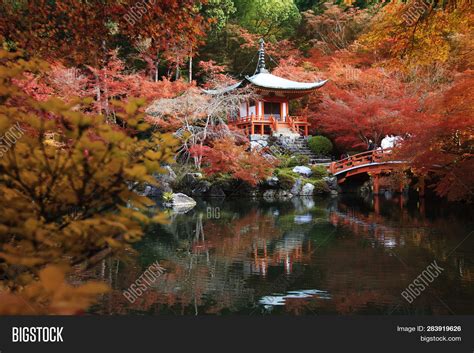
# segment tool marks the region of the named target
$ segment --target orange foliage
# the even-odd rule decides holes
[[[212,147],[195,145],[190,150],[191,155],[202,155],[205,166],[204,171],[209,175],[220,174],[229,174],[235,178],[246,182],[255,187],[258,182],[272,175],[276,163],[255,150],[249,150],[249,145],[237,145],[233,139],[229,138],[222,138],[212,142]]]
[[[147,6],[145,11],[134,9],[139,0],[109,1],[90,1],[68,0],[56,1],[40,0],[22,2],[0,1],[0,32],[8,42],[25,49],[37,56],[47,59],[61,60],[70,64],[87,64],[98,67],[108,51],[108,46],[119,35],[126,36],[133,45],[144,38],[151,38],[150,49],[174,52],[180,43],[186,43],[187,52],[197,45],[206,25],[203,18],[196,10],[198,4],[197,0],[161,0],[153,1],[153,6]]]
[[[416,116],[417,100],[409,95],[405,86],[397,77],[377,68],[362,70],[335,61],[330,67],[328,71],[331,82],[324,87],[321,100],[316,102],[317,107],[309,106],[308,114],[314,127],[330,135],[339,146],[346,149],[366,148],[368,140],[372,139],[377,145],[385,135],[401,132],[398,122],[404,116]]]
[[[404,126],[411,135],[402,145],[401,156],[410,160],[415,172],[424,175],[434,175],[437,182],[434,190],[442,196],[446,196],[449,200],[474,200],[474,190],[474,94],[472,88],[474,84],[474,71],[470,70],[460,75],[449,88],[429,98],[426,103],[422,120],[408,119],[403,121]]]

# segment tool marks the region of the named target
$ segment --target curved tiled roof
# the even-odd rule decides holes
[[[238,88],[246,84],[250,84],[264,89],[275,90],[304,91],[316,89],[322,87],[328,80],[319,81],[310,83],[294,81],[279,77],[267,72],[261,72],[263,73],[258,73],[252,76],[246,76],[244,80],[230,86],[212,90],[203,90],[205,93],[213,95],[226,93]]]
[[[245,76],[245,80],[239,82],[233,85],[226,87],[213,90],[203,90],[209,94],[221,94],[229,92],[237,88],[247,84],[251,84],[262,89],[267,90],[294,91],[304,91],[300,93],[305,94],[305,91],[309,91],[323,86],[328,81],[326,80],[308,83],[294,81],[273,75],[265,67],[265,43],[263,39],[260,40],[259,59],[257,64],[257,68],[253,76]]]
[[[246,79],[252,84],[256,86],[269,89],[282,90],[310,90],[318,88],[323,86],[327,81],[327,80],[320,81],[311,83],[307,83],[294,81],[279,77],[267,72],[262,72],[254,75],[250,77],[246,75]]]
[[[207,90],[203,89],[203,90],[205,93],[213,95],[226,93],[231,91],[239,87],[240,87],[243,82],[243,80],[232,85],[226,87],[215,89]]]

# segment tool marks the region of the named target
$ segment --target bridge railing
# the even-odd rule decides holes
[[[341,160],[333,162],[329,165],[329,171],[333,174],[358,166],[367,164],[380,162],[386,158],[391,153],[391,149],[387,149],[383,150],[381,149],[376,150],[368,151],[353,155]]]

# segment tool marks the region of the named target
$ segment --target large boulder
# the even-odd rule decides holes
[[[313,195],[313,194],[315,187],[314,185],[310,183],[305,183],[307,184],[304,184],[301,190],[300,195],[303,196],[309,196]]]
[[[268,142],[265,140],[255,140],[250,142],[250,146],[252,150],[260,151],[262,149],[268,146]]]
[[[339,189],[338,183],[337,182],[337,178],[334,176],[330,176],[328,177],[323,177],[323,181],[325,181],[327,185],[330,190],[334,190],[338,191]]]
[[[265,181],[265,185],[267,185],[269,187],[274,188],[278,186],[279,185],[279,181],[278,177],[274,176],[270,177],[268,177]]]
[[[158,190],[159,188],[161,192],[172,192],[172,186],[175,182],[177,177],[175,173],[170,166],[166,166],[162,168],[166,171],[163,173],[156,173],[155,172],[154,177],[157,181],[159,184]]]
[[[202,174],[200,173],[185,173],[181,179],[178,183],[174,183],[176,191],[178,191],[187,194],[193,194],[193,191],[201,180],[202,178]]]
[[[181,213],[185,213],[187,212],[196,206],[196,201],[190,197],[182,193],[176,193],[174,194],[173,194],[170,201],[164,203],[165,206],[168,207],[172,208],[175,212]]]
[[[258,192],[258,190],[254,187],[247,183],[243,183],[237,182],[238,183],[222,184],[218,185],[221,187],[224,192],[226,196],[236,196],[249,198],[256,197]]]
[[[212,185],[209,181],[204,180],[200,180],[194,183],[194,187],[191,192],[193,196],[197,196],[201,197],[206,195],[209,191],[210,190]]]
[[[202,178],[202,174],[200,173],[188,173],[184,175],[182,179],[182,183],[187,186],[193,187],[197,181],[201,179]]]
[[[171,183],[175,182],[177,177],[176,174],[170,166],[166,166],[163,168],[167,171],[165,173],[161,174],[159,174],[162,180],[167,181],[165,182]]]
[[[300,195],[302,188],[302,179],[300,178],[298,178],[295,182],[293,186],[290,191],[291,194],[294,195]]]
[[[156,173],[153,175],[158,184],[159,185],[154,185],[146,184],[141,188],[137,191],[138,194],[154,199],[161,199],[164,193],[173,191],[171,186],[176,180],[176,175],[170,166],[164,166],[165,172],[163,173]]]
[[[225,198],[225,194],[223,190],[220,186],[216,185],[211,186],[209,193],[208,194],[208,195],[213,198]]]
[[[292,171],[306,177],[310,177],[312,174],[312,172],[310,168],[306,166],[295,166]]]
[[[163,189],[157,187],[152,185],[146,185],[143,191],[143,192],[138,193],[141,195],[152,199],[161,199],[163,195],[164,192],[170,192],[172,188],[166,187]]]

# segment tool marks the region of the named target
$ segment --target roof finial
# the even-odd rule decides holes
[[[265,43],[263,38],[262,37],[259,41],[260,44],[259,55],[257,66],[255,74],[262,73],[268,73],[267,69],[265,67]]]

